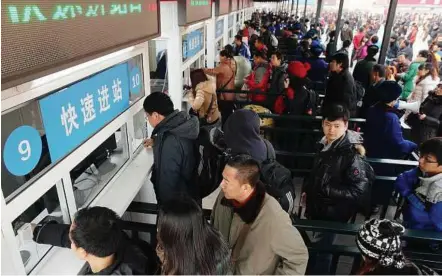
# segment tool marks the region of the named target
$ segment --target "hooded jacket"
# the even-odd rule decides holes
[[[398,115],[397,112],[380,102],[379,103],[369,108],[367,112],[365,128],[364,129],[364,145],[367,151],[367,156],[375,158],[400,159],[409,154],[418,147],[416,144],[403,138],[402,131]]]
[[[406,203],[403,209],[404,223],[408,227],[412,229],[418,229],[442,232],[442,173],[431,177],[424,177],[419,168],[415,168],[399,175],[395,183],[396,190],[406,199]]]
[[[429,139],[440,135],[441,133],[442,109],[442,96],[437,95],[433,92],[430,92],[427,98],[423,102],[420,106],[419,114],[425,114],[426,116],[424,120],[420,120],[417,114],[410,114],[407,121],[411,127],[411,134],[414,141],[419,144]]]
[[[246,235],[244,243],[239,252],[239,255],[234,265],[234,275],[304,275],[308,260],[308,250],[298,230],[294,227],[288,214],[283,210],[278,202],[271,196],[266,193],[263,183],[259,183],[255,188],[255,192],[247,202],[241,207],[235,207],[231,200],[226,199],[221,191],[216,201],[212,211],[212,225],[219,230],[227,242],[229,247],[233,249],[240,235],[241,230],[246,223],[250,225],[250,230]]]
[[[192,109],[198,112],[199,118],[205,118],[207,115],[207,122],[212,123],[216,121],[220,118],[220,113],[218,109],[218,105],[217,98],[215,83],[210,80],[200,83],[196,87],[196,95],[193,100],[193,93],[190,93],[190,100],[192,104]],[[212,101],[212,105],[210,105]]]
[[[123,233],[123,239],[115,255],[115,260],[110,266],[94,274],[87,262],[80,274],[83,275],[145,275],[156,274],[160,271],[159,261],[153,248],[151,248],[149,244],[145,243],[140,247],[136,245]],[[70,225],[66,224],[58,224],[54,221],[45,224],[41,226],[37,226],[34,231],[33,236],[34,241],[40,244],[45,244],[60,247],[71,248],[71,242],[69,236]]]
[[[316,220],[324,220],[342,222],[347,222],[355,213],[359,207],[366,207],[369,203],[370,185],[370,181],[366,172],[364,160],[365,150],[362,145],[363,140],[358,133],[351,131],[347,131],[344,136],[334,142],[330,145],[325,145],[325,136],[321,141],[314,162],[313,169],[308,179],[304,184],[303,191],[307,193],[306,210],[307,217]]]
[[[194,173],[194,168],[196,167],[195,144],[195,139],[197,139],[199,132],[199,122],[197,116],[191,116],[182,111],[176,110],[169,115],[155,127],[152,133],[152,137],[154,140],[153,150],[154,156],[154,162],[151,180],[153,184],[157,200],[160,205],[178,195],[184,194],[200,201],[198,189],[192,180]]]
[[[267,159],[267,148],[265,143],[260,136],[260,118],[254,111],[242,109],[234,112],[227,120],[223,127],[224,133],[224,138],[227,148],[230,148],[233,154],[247,154],[251,156],[257,161],[262,162]],[[271,150],[274,151],[273,147]]]

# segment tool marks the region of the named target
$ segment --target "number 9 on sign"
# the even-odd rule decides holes
[[[141,72],[138,66],[136,66],[131,70],[130,75],[130,81],[131,85],[130,86],[130,90],[132,94],[139,94],[141,90],[142,83],[142,79]]]
[[[13,131],[6,140],[3,153],[3,160],[6,167],[11,174],[18,176],[22,176],[27,174],[33,170],[38,163],[42,152],[42,141],[39,132],[35,128],[28,126],[21,126]]]

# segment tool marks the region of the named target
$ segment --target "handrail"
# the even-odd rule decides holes
[[[282,119],[291,120],[296,120],[315,121],[322,121],[324,117],[320,116],[312,116],[292,115],[282,115],[274,114],[261,113],[257,114],[261,117],[266,118]],[[349,118],[349,122],[354,122],[365,123],[367,119],[359,118]]]
[[[349,224],[337,222],[302,219],[292,219],[293,226],[306,231],[316,231],[318,232],[330,230],[337,234],[354,235],[360,230],[360,224]],[[418,239],[428,241],[433,241],[442,242],[442,236],[439,232],[420,230],[406,229],[403,238],[406,239]],[[158,214],[158,208],[157,204],[140,202],[133,201],[126,211],[131,212],[149,214]],[[133,229],[152,228],[150,227],[142,227],[141,223],[131,223],[127,224],[128,228]],[[204,217],[210,217],[212,210],[208,209],[203,209]]]
[[[330,230],[338,234],[351,235],[355,235],[360,230],[360,225],[356,224],[349,224],[337,222],[327,221],[312,220],[300,219],[296,219],[293,221],[293,225],[298,228],[302,229],[306,231],[315,231],[320,232]],[[428,241],[433,241],[442,242],[442,234],[434,231],[416,230],[410,229],[406,229],[403,238],[407,240],[408,239],[418,239]]]
[[[314,129],[302,129],[300,128],[290,129],[282,127],[272,127],[264,126],[259,129],[264,130],[266,130],[274,132],[278,132],[295,133],[310,133],[314,134],[323,135],[323,131],[322,130]]]
[[[371,158],[367,158],[367,161],[371,163],[393,164],[395,165],[416,166],[420,163],[416,161],[403,160],[397,159],[391,159]],[[297,157],[315,157],[315,153],[311,153],[291,152],[287,151],[275,150],[275,153],[278,155],[290,156]]]

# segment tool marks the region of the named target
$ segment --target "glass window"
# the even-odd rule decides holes
[[[37,224],[44,221],[55,220],[61,223],[70,223],[69,214],[63,212],[60,206],[60,199],[58,195],[56,186],[54,186],[26,210],[16,219],[12,223],[13,229],[15,233],[17,242],[25,269],[26,273],[29,274],[53,246],[48,245],[38,244],[33,241],[33,234],[31,224]],[[59,189],[62,189],[61,184]]]
[[[132,75],[132,79],[130,80],[132,89],[134,87],[142,86],[139,89],[135,90],[139,93],[134,93],[133,89],[132,91],[131,89],[130,98],[130,104],[132,104],[138,100],[139,99],[144,97],[145,93],[144,79],[143,76],[144,76],[143,71],[143,62],[142,55],[141,55],[134,57],[128,61],[129,73],[134,70],[139,70],[137,74],[130,74]]]
[[[132,147],[134,151],[135,152],[138,148],[148,136],[148,125],[145,118],[145,113],[143,109],[138,112],[138,113],[134,115],[133,120],[134,134],[134,138],[132,142]]]
[[[7,203],[30,184],[29,180],[35,180],[34,177],[51,164],[45,132],[42,121],[38,101],[33,101],[3,115],[1,119],[2,123],[1,132],[2,154],[2,162],[1,185],[4,197]],[[20,130],[22,126],[31,126],[40,137],[39,141],[34,142],[41,144],[41,152],[40,156],[36,156],[36,161],[32,167],[28,167],[24,172],[15,166],[20,166],[15,158],[9,154],[5,152],[5,147],[6,141],[11,141],[17,132],[15,130]],[[20,158],[34,158],[34,153],[37,154],[38,150],[33,150],[30,144],[18,142],[12,148],[16,148]]]
[[[72,183],[74,190],[74,195],[77,207],[81,208],[89,205],[107,184],[129,158],[126,128],[123,126],[113,134],[98,147],[93,151],[70,172]]]

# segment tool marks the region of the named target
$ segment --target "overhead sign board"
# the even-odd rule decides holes
[[[204,30],[203,28],[191,32],[182,36],[182,47],[183,63],[188,59],[192,57],[202,50],[204,47]]]
[[[1,60],[2,90],[24,83],[101,56],[123,48],[149,40],[160,33],[159,0],[137,0],[133,1],[121,0],[75,0],[68,2],[64,0],[36,0],[30,1],[2,0],[1,5]]]
[[[212,15],[212,0],[178,0],[178,21],[180,26],[184,26],[199,22],[205,20],[210,19]]]
[[[230,11],[230,0],[216,0],[215,3],[215,12],[216,16],[224,15],[229,13]]]
[[[130,93],[137,93],[142,81],[140,68],[135,67],[131,68],[128,61],[124,63],[117,65],[54,93],[40,100],[39,103],[43,122],[48,142],[50,155],[52,162],[58,161],[80,145],[99,130],[129,107],[129,103]]]
[[[238,10],[238,1],[240,0],[230,0],[230,12],[233,12]]]

